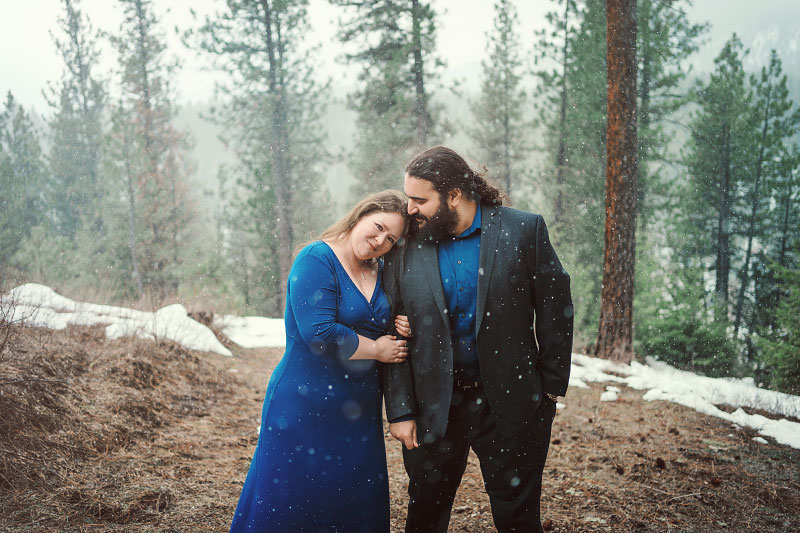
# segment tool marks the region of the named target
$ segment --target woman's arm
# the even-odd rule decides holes
[[[304,251],[298,256],[293,265],[289,276],[287,304],[291,306],[300,335],[316,354],[332,356],[341,359],[374,359],[384,362],[399,362],[404,360],[407,354],[406,341],[387,336],[374,340],[359,335],[352,329],[337,322],[338,287],[333,263],[311,251]]]
[[[385,335],[373,340],[358,334],[359,344],[357,349],[350,359],[375,359],[384,363],[398,363],[403,362],[408,356],[407,341],[403,339],[398,339],[394,336]]]

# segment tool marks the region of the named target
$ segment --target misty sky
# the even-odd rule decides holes
[[[713,58],[734,30],[752,51],[744,65],[751,72],[763,63],[771,48],[778,47],[787,73],[800,72],[800,0],[697,0],[688,12],[693,21],[710,21],[713,25],[706,44],[693,59],[696,71],[711,70]],[[25,107],[34,107],[41,113],[48,111],[41,91],[48,83],[58,79],[63,68],[49,33],[57,30],[57,19],[63,12],[60,0],[5,1],[0,22],[0,92],[4,95],[9,89]],[[485,33],[491,28],[493,9],[491,0],[433,0],[434,6],[440,14],[439,52],[447,63],[446,77],[450,79],[480,76],[480,63],[486,53]],[[175,32],[197,24],[188,13],[190,5],[202,16],[224,5],[223,0],[156,0],[154,4],[169,38],[169,52],[183,59],[183,67],[176,80],[175,87],[181,103],[206,101],[212,97],[215,74],[201,70],[207,61],[182,46]],[[354,79],[355,71],[336,62],[343,49],[334,41],[339,8],[331,7],[326,0],[311,0],[309,13],[314,30],[309,36],[308,45],[323,43],[319,58],[320,72],[346,84]],[[517,4],[520,14],[520,33],[526,52],[531,50],[534,30],[544,24],[543,14],[555,4],[546,0],[519,0]],[[81,0],[81,9],[90,16],[94,27],[113,33],[118,29],[121,16],[117,3],[111,0]],[[113,49],[103,42],[101,72],[111,78],[116,59]]]

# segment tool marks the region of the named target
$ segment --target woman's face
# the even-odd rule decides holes
[[[378,211],[362,217],[351,230],[350,241],[354,254],[358,260],[364,261],[381,256],[388,252],[401,237],[406,224],[404,218],[401,214],[394,212],[384,212]]]

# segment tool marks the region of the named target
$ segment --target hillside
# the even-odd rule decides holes
[[[172,342],[128,339],[107,340],[101,327],[71,326],[61,332],[16,325],[0,357],[0,531],[226,531],[257,439],[257,427],[268,376],[282,355],[279,348],[245,350],[223,338],[233,357],[188,350]],[[543,489],[543,517],[550,531],[800,531],[800,450],[752,440],[756,433],[672,403],[641,401],[642,392],[623,387],[616,402],[599,402],[603,384],[591,384],[585,389],[573,388],[556,419]],[[482,489],[476,458],[472,457],[454,507],[451,531],[493,532],[488,500]],[[401,531],[406,499],[399,445],[387,437],[391,484],[393,531]]]

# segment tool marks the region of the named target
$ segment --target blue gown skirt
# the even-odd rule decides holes
[[[317,241],[303,249],[296,259],[289,276],[285,317],[287,344],[284,356],[270,378],[262,412],[260,436],[232,522],[231,532],[389,532],[389,493],[382,421],[379,363],[373,360],[349,361],[358,346],[358,334],[374,339],[384,334],[390,319],[388,303],[381,287],[381,272],[372,298],[369,302],[355,286],[328,245]]]

